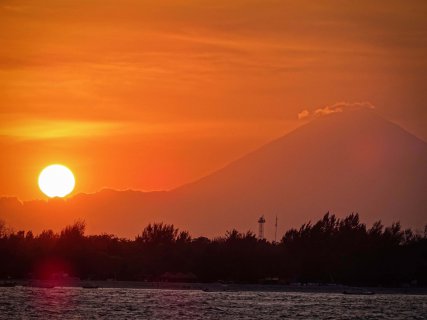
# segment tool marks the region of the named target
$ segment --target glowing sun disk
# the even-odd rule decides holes
[[[38,184],[40,189],[43,193],[49,197],[64,197],[72,192],[74,188],[75,184],[75,179],[73,174],[70,169],[62,165],[58,164],[50,165],[43,169],[39,176],[38,180]]]

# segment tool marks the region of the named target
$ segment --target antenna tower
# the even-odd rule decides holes
[[[264,217],[265,216],[261,216],[258,221],[259,227],[259,231],[258,238],[261,240],[265,239],[264,238],[264,224],[266,221]]]

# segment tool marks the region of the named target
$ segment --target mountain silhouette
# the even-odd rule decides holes
[[[133,238],[148,222],[161,221],[171,223],[196,235],[217,236],[233,228],[241,230],[256,230],[258,216],[263,215],[267,218],[266,235],[271,239],[274,233],[274,219],[277,214],[279,221],[279,236],[289,227],[296,227],[309,220],[316,220],[328,211],[341,216],[358,211],[362,220],[370,223],[381,219],[385,225],[398,220],[406,227],[422,229],[427,222],[427,144],[395,124],[386,120],[371,110],[354,110],[320,117],[284,136],[248,154],[217,171],[201,179],[167,192],[148,192],[103,190],[94,194],[80,194],[66,200],[32,201],[22,203],[13,197],[0,199],[0,217],[15,228],[37,231],[48,228],[58,229],[78,219],[85,219],[89,232],[105,232]]]

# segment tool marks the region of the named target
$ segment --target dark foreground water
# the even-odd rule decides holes
[[[20,287],[13,288],[0,288],[0,319],[218,319],[222,320],[229,319],[427,319],[427,296],[417,295],[395,295],[391,294],[366,296],[360,295],[346,295],[335,293],[301,293],[279,292],[209,292],[190,290],[123,289],[117,288],[107,289],[55,288],[51,289]]]

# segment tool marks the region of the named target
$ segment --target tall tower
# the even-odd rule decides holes
[[[258,238],[261,240],[265,239],[264,238],[264,224],[266,221],[264,217],[265,216],[261,216],[258,221],[259,227],[259,231]]]

